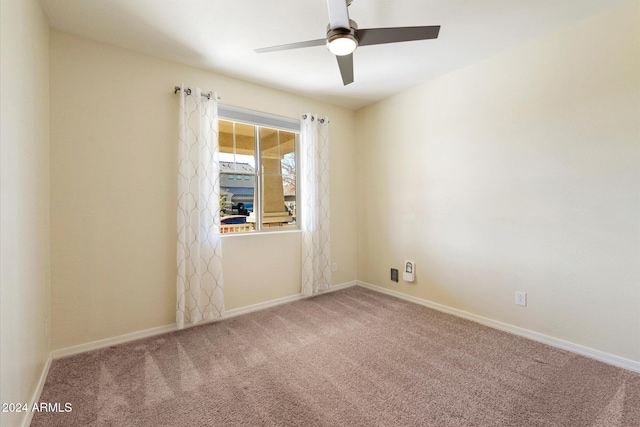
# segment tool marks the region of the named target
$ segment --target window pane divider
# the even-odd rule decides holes
[[[262,231],[263,210],[262,201],[262,178],[261,139],[261,126],[255,126],[255,165],[256,163],[255,171],[256,177],[255,179],[254,196],[255,201],[253,210],[256,215],[256,231]]]

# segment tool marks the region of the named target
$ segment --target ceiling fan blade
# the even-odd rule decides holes
[[[361,46],[381,44],[429,39],[434,39],[438,37],[440,26],[422,26],[418,27],[404,27],[384,28],[362,29],[355,30],[358,40],[358,45]]]
[[[349,15],[348,12],[347,0],[327,0],[328,11],[329,15],[329,25],[332,30],[339,28],[350,29]]]
[[[354,81],[353,68],[353,54],[342,56],[336,56],[340,70],[343,82],[345,86],[353,82]]]
[[[260,53],[264,53],[278,51],[294,49],[326,45],[326,40],[324,37],[323,39],[319,39],[287,44],[255,49],[255,52]]]

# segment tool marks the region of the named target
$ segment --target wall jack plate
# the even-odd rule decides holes
[[[525,307],[527,306],[527,294],[524,292],[516,291],[515,296],[515,301],[516,305],[522,306]]]
[[[391,280],[395,282],[398,282],[399,278],[398,280],[399,275],[398,273],[398,269],[391,268]]]

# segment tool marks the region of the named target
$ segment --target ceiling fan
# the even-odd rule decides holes
[[[345,86],[353,82],[353,52],[359,46],[363,46],[410,41],[430,39],[434,39],[438,37],[440,26],[397,27],[387,28],[358,29],[357,24],[349,18],[348,7],[353,0],[327,0],[329,15],[329,23],[327,30],[326,38],[306,41],[256,49],[256,53],[263,53],[309,47],[324,45],[336,56],[343,82]]]

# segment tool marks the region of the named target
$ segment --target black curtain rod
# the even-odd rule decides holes
[[[211,99],[211,97],[213,94],[212,90],[211,92],[205,93],[201,93],[201,96],[203,96],[207,98],[207,99]],[[181,88],[180,86],[174,86],[174,94],[177,94],[179,91],[180,93]],[[190,88],[185,88],[184,90],[187,95],[191,95],[192,92]],[[219,100],[221,99],[218,95],[217,99]]]

